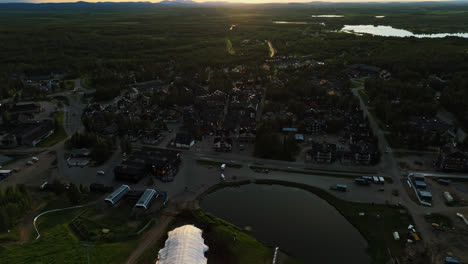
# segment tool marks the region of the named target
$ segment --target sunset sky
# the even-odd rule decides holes
[[[220,2],[241,3],[290,3],[313,2],[313,0],[193,0],[196,2]],[[425,1],[425,2],[429,1],[440,2],[444,0],[403,0],[399,1],[391,0],[360,0],[362,1],[356,0],[326,0],[320,2],[418,2]],[[73,0],[11,0],[0,0],[0,3],[19,3],[23,2],[32,3],[56,3],[73,2],[77,2]],[[98,0],[89,0],[88,2],[151,2],[156,3],[162,0],[151,1],[139,0],[121,0],[123,1],[115,0],[108,1]]]

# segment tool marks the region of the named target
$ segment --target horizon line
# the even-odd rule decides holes
[[[338,0],[322,1],[288,1],[268,2],[250,2],[224,1],[211,0],[204,1],[182,0],[163,0],[155,2],[156,1],[127,1],[129,0],[121,1],[69,1],[43,1],[39,0],[23,1],[15,1],[3,2],[0,0],[0,4],[33,4],[37,5],[44,4],[76,4],[80,3],[89,4],[99,4],[108,3],[123,4],[127,3],[141,4],[145,3],[146,4],[202,4],[240,4],[251,5],[284,4],[312,4],[316,3],[327,4],[361,4],[384,3],[404,3],[408,4],[415,3],[468,3],[468,0],[371,0],[357,1],[353,0],[349,1]]]

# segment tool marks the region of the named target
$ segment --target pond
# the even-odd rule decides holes
[[[301,189],[276,185],[249,184],[238,187],[229,187],[221,189],[205,196],[199,205],[206,211],[238,226],[250,230],[253,236],[273,247],[278,246],[287,253],[308,263],[326,263],[330,264],[355,263],[370,263],[370,258],[365,252],[368,243],[355,228],[333,207],[316,195]]]
[[[405,37],[428,38],[443,38],[449,36],[453,36],[457,37],[468,38],[468,33],[447,33],[425,34],[415,34],[407,30],[394,28],[390,26],[386,26],[378,25],[380,26],[368,25],[345,25],[341,30],[341,32],[357,34],[355,33],[362,33],[374,35],[378,36],[393,37]]]

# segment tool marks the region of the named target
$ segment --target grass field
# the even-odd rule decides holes
[[[80,210],[71,210],[73,211],[59,212],[45,215],[39,219],[38,226],[41,231],[41,238],[36,241],[30,242],[20,246],[4,246],[0,253],[0,257],[2,264],[40,263],[48,264],[53,263],[86,263],[86,252],[80,240],[72,231],[69,226],[69,223],[74,216],[80,212]],[[99,242],[93,243],[89,250],[90,259],[91,263],[100,263],[104,264],[111,263],[121,263],[137,245],[136,240],[129,240],[120,242],[108,243]]]
[[[54,120],[56,120],[56,124],[58,124],[58,127],[56,127],[53,134],[48,137],[37,144],[36,147],[50,147],[67,138],[67,134],[65,131],[63,123],[64,123],[64,113],[65,112],[61,111],[56,113],[53,116]]]

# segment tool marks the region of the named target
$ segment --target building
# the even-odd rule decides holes
[[[140,208],[148,209],[149,206],[151,202],[156,195],[157,198],[158,194],[155,189],[146,189],[145,191],[136,204],[135,207]]]
[[[41,110],[41,108],[39,104],[32,103],[29,103],[25,104],[16,104],[11,107],[8,111],[9,114],[14,117],[18,117],[20,115],[24,115],[32,117],[35,114],[40,112]]]
[[[115,177],[120,180],[136,182],[147,175],[152,175],[164,182],[168,182],[173,181],[179,170],[179,166],[181,162],[180,153],[177,151],[167,149],[153,148],[146,147],[139,151],[135,152],[125,161],[122,164],[115,167],[114,172]]]
[[[148,174],[148,171],[147,171],[145,162],[141,160],[129,160],[127,161],[126,161],[121,165],[116,166],[114,169],[114,175],[117,180],[132,182],[137,182],[146,175]]]
[[[159,252],[156,264],[207,264],[207,259],[204,255],[208,248],[204,243],[202,236],[202,230],[192,225],[184,225],[173,230],[168,233],[168,237],[163,248]]]
[[[8,177],[12,174],[12,171],[10,170],[0,170],[0,180],[3,179],[7,178]]]
[[[90,156],[90,151],[88,149],[84,148],[79,149],[75,148],[73,148],[70,154],[70,157],[73,158],[89,158]]]
[[[226,152],[230,152],[232,149],[233,142],[231,138],[217,137],[215,137],[214,140],[214,147],[215,151]]]
[[[185,133],[177,133],[176,136],[174,143],[177,149],[178,148],[189,149],[195,144],[195,140],[193,136],[191,134]]]
[[[130,191],[130,187],[127,185],[123,185],[113,192],[106,198],[105,197],[105,202],[109,203],[109,204],[113,205],[119,201],[126,193]]]
[[[461,149],[448,146],[441,148],[439,152],[439,156],[436,164],[439,169],[446,171],[468,171],[468,153],[467,153]]]
[[[334,161],[336,157],[336,146],[335,144],[327,143],[319,143],[313,142],[312,145],[312,149],[307,152],[309,153],[307,153],[310,157],[310,159],[316,161],[314,162],[323,163],[330,163]]]

